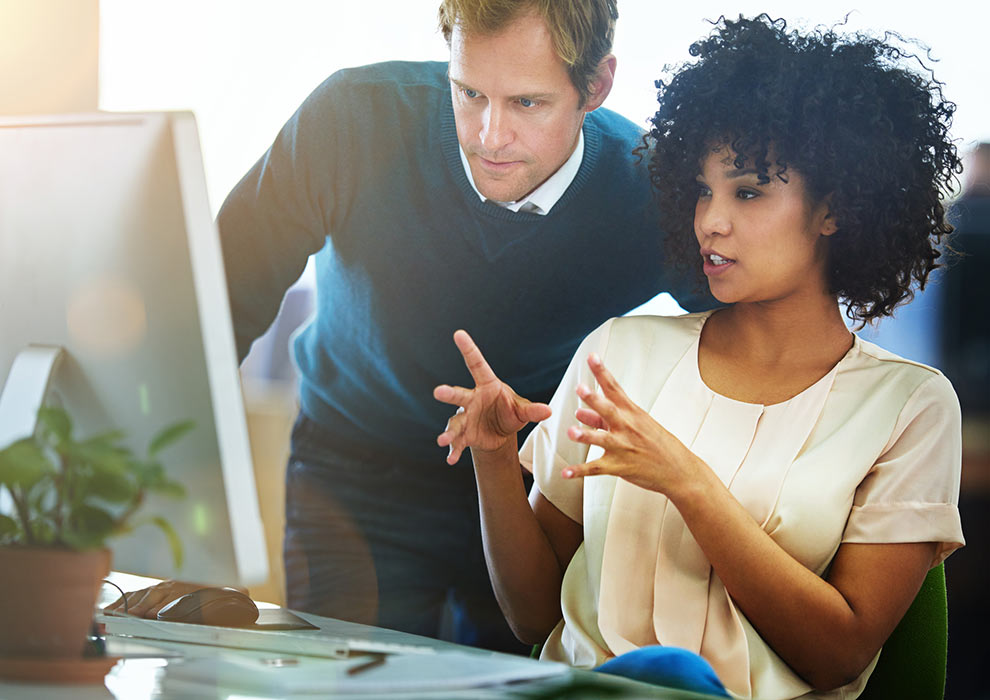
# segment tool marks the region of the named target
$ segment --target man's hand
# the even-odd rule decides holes
[[[449,446],[448,464],[456,464],[465,448],[471,447],[483,451],[494,451],[505,445],[508,440],[515,440],[517,432],[529,422],[538,422],[550,416],[551,408],[545,404],[532,402],[519,396],[511,387],[498,379],[467,332],[459,330],[454,333],[454,340],[476,385],[473,389],[446,385],[437,386],[432,394],[439,401],[459,407],[448,422],[445,431],[437,437],[438,446]]]
[[[186,594],[211,586],[206,585],[172,580],[165,580],[153,586],[130,592],[104,608],[105,612],[125,612],[132,615],[156,620],[157,614],[162,607]],[[229,586],[247,594],[248,590],[241,587]]]

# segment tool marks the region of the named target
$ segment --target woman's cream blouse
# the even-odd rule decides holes
[[[596,459],[602,451],[570,441],[565,434],[579,405],[575,392],[578,382],[596,388],[585,358],[596,351],[629,396],[711,467],[750,514],[781,547],[816,574],[823,575],[841,543],[939,542],[932,567],[964,543],[957,506],[961,464],[960,413],[951,384],[936,370],[898,357],[858,338],[836,367],[813,385],[786,402],[768,406],[744,403],[715,394],[702,382],[697,360],[700,331],[710,313],[671,317],[628,317],[610,320],[584,340],[552,401],[553,415],[534,429],[521,450],[521,462],[534,472],[537,487],[562,512],[584,526],[584,540],[566,570],[561,590],[563,618],[544,646],[543,657],[587,668],[641,646],[659,644],[686,648],[705,656],[733,696],[766,700],[814,696],[811,689],[767,645],[732,601],[677,511],[664,496],[608,475],[565,481],[559,474],[563,467]],[[820,697],[853,698],[859,694],[876,660],[857,681]]]

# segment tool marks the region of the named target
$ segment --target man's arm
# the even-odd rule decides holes
[[[223,253],[239,359],[243,360],[255,339],[265,332],[278,312],[284,293],[303,273],[308,257],[323,248],[330,230],[334,200],[335,163],[339,160],[335,125],[338,119],[334,105],[335,78],[331,77],[313,92],[283,127],[269,149],[247,173],[228,195],[217,218]]]

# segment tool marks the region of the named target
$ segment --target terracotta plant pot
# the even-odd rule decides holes
[[[102,581],[110,571],[110,551],[106,549],[80,552],[56,549],[8,547],[0,549],[0,657],[38,656],[43,657],[78,658],[82,656]]]

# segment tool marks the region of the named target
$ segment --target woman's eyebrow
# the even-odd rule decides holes
[[[727,177],[730,178],[736,178],[755,174],[759,174],[755,168],[746,168],[744,169],[734,169],[728,172]]]

